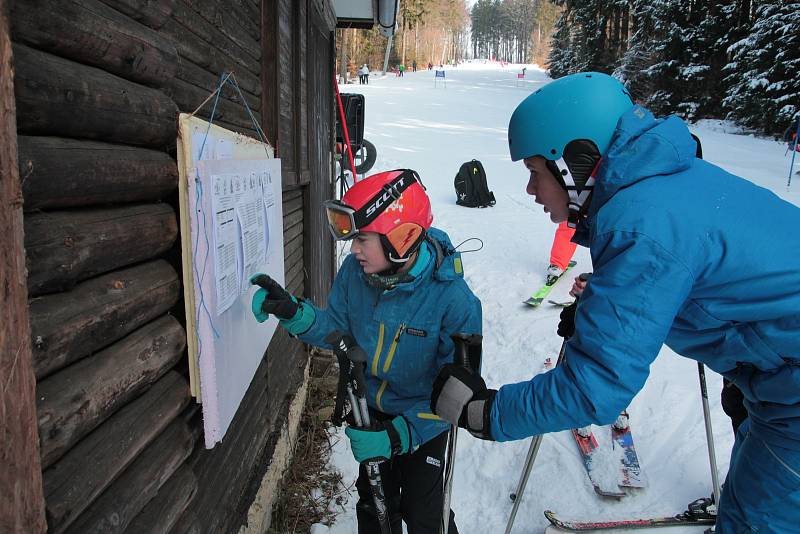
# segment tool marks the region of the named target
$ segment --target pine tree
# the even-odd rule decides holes
[[[555,23],[554,30],[551,40],[551,50],[547,60],[548,72],[549,76],[555,79],[574,72],[574,62],[572,48],[570,26],[570,20],[571,14],[570,7],[568,4],[565,9],[558,18]]]
[[[664,0],[653,4],[657,7],[654,13],[654,38],[652,42],[652,63],[645,72],[651,91],[644,98],[644,105],[658,115],[665,115],[679,110],[685,96],[685,87],[681,78],[681,67],[688,64],[685,42],[688,37],[687,0]]]
[[[730,88],[723,104],[730,110],[727,116],[754,130],[776,134],[781,133],[797,114],[800,95],[800,9],[797,2],[790,3],[775,0],[762,3],[756,10],[752,28],[748,36],[732,45],[728,50],[734,55],[731,62],[726,68]]]

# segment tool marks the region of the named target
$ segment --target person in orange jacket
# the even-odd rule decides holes
[[[564,272],[567,268],[576,250],[577,244],[572,242],[571,240],[575,232],[575,228],[570,228],[566,221],[559,224],[556,231],[551,249],[549,266],[546,273],[546,283],[549,285],[555,282]]]

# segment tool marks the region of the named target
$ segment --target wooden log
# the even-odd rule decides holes
[[[87,66],[15,43],[14,48],[16,70],[15,87],[18,113],[17,126],[19,132],[25,134],[75,137],[163,148],[173,146],[176,141],[177,106],[162,92],[123,79],[96,68]]]
[[[203,534],[207,530],[201,527],[199,521],[195,514],[190,510],[186,510],[179,518],[179,519],[170,532],[170,534]]]
[[[197,490],[197,480],[190,468],[183,464],[160,489],[156,495],[134,519],[124,531],[133,534],[141,533],[166,534],[173,528],[193,497]]]
[[[285,266],[292,266],[299,263],[302,264],[303,252],[302,248],[298,248],[285,256]]]
[[[283,225],[285,229],[287,229],[298,224],[302,222],[304,218],[304,214],[303,211],[294,211],[288,214],[284,214],[283,219]],[[330,236],[330,233],[326,234]]]
[[[178,78],[174,78],[168,82],[164,89],[165,93],[169,95],[182,112],[192,113],[201,104],[207,99],[211,91],[197,87]],[[252,120],[243,105],[224,98],[220,98],[214,111],[214,120],[215,124],[220,119],[246,129],[255,130]],[[210,100],[202,109],[198,111],[197,116],[208,120],[214,105]],[[258,114],[254,113],[254,117],[258,120]]]
[[[257,4],[248,0],[232,0],[230,3],[236,6],[241,12],[244,19],[253,23],[246,26],[246,30],[256,41],[260,42],[261,37],[260,16],[261,18],[260,7],[260,2]]]
[[[284,230],[284,242],[290,241],[299,235],[303,233],[303,225],[302,221],[293,226],[289,227]],[[329,236],[325,236],[326,238]]]
[[[261,51],[258,42],[243,35],[240,28],[226,28],[226,21],[218,21],[210,22],[200,13],[191,6],[192,0],[180,0],[175,3],[172,17],[189,30],[198,35],[224,53],[241,62],[254,74],[258,74],[258,63],[261,56]],[[236,32],[239,36],[233,36]]]
[[[209,47],[215,51],[215,60],[222,60],[223,64],[228,66],[224,70],[246,71],[252,76],[258,77],[260,73],[259,61],[243,50],[220,31],[186,6],[183,2],[179,1],[174,4],[175,10],[170,19],[166,20],[160,30],[162,34],[171,39],[175,43],[179,53],[182,57],[187,49],[196,49]],[[200,66],[206,67],[203,58],[187,57]],[[183,44],[181,39],[187,39],[191,41],[188,45]],[[201,46],[198,41],[206,44]],[[212,57],[205,60],[212,61]],[[213,72],[217,69],[208,69]]]
[[[142,204],[110,209],[97,209],[29,214],[25,221],[25,240],[29,278],[28,285],[30,294],[34,295],[71,289],[77,282],[117,268],[157,256],[171,247],[177,236],[177,223],[174,210],[166,204]]]
[[[86,510],[66,532],[81,534],[113,534],[123,532],[135,517],[145,506],[192,452],[195,442],[194,436],[184,421],[176,420],[167,427],[96,501],[89,506]]]
[[[302,250],[303,246],[303,236],[301,235],[288,242],[284,244],[284,258],[285,258],[288,258],[298,250]],[[285,259],[285,264],[287,260]]]
[[[100,204],[157,200],[166,196],[177,188],[178,172],[176,162],[166,152],[121,145],[53,137],[19,136],[19,170],[22,182],[26,210],[46,208],[73,207]]]
[[[103,0],[104,3],[131,18],[153,29],[159,29],[172,14],[174,4],[178,0],[161,0],[157,1],[149,0]]]
[[[132,399],[143,389],[154,382],[179,360],[185,346],[185,332],[179,323],[171,316],[163,316],[136,331],[118,342],[90,357],[84,359],[37,384],[37,400],[39,431],[41,443],[42,466],[47,467],[59,458],[80,439]]]
[[[218,29],[227,37],[256,60],[261,58],[261,50],[259,42],[259,36],[253,37],[248,30],[253,29],[257,30],[258,19],[248,20],[233,2],[219,2],[219,0],[182,0],[186,5],[206,21]]]
[[[62,0],[55,2],[48,0],[15,0],[12,12],[12,36],[14,40],[79,62],[97,67],[132,81],[155,87],[174,76],[177,69],[178,57],[175,47],[171,41],[160,34],[96,0]]]
[[[170,422],[176,419],[189,402],[188,384],[180,374],[174,371],[170,371],[142,395],[122,408],[105,422],[79,442],[43,474],[48,524],[50,533],[63,532],[87,508],[164,429]]]
[[[252,94],[261,95],[261,84],[259,74],[251,72],[246,67],[218,49],[212,44],[207,42],[183,26],[176,20],[169,18],[165,22],[161,32],[168,37],[172,39],[182,60],[187,60],[205,69],[217,78],[224,72],[234,71],[238,83],[242,89]]]
[[[179,64],[177,72],[175,76],[179,79],[191,84],[205,91],[209,94],[214,91],[218,87],[220,80],[220,73],[214,74],[197,65],[188,60],[184,59]],[[243,88],[239,85],[245,100],[250,108],[258,119],[261,103],[260,97],[251,93]],[[231,83],[226,83],[222,89],[221,97],[227,100],[244,106],[239,93]],[[238,82],[238,75],[234,74],[237,82]]]
[[[83,282],[71,291],[33,299],[30,303],[30,319],[36,377],[40,379],[73,362],[111,344],[140,327],[170,310],[178,300],[180,292],[180,281],[174,269],[165,260],[158,260],[118,271]]]
[[[36,427],[35,388],[29,333],[23,231],[22,195],[17,165],[16,111],[13,88],[14,74],[9,28],[8,6],[6,0],[0,0],[0,252],[0,286],[3,311],[0,320],[0,396],[0,496],[0,533],[39,533],[45,531],[44,504]]]
[[[303,209],[303,200],[302,195],[297,196],[288,200],[284,194],[283,207],[283,214],[286,215]]]

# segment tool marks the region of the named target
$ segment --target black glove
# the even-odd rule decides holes
[[[575,332],[575,315],[577,307],[577,301],[563,309],[560,315],[560,321],[558,325],[557,332],[558,335],[566,339],[571,338]]]
[[[483,439],[492,440],[490,432],[490,418],[491,406],[497,391],[487,388],[484,380],[478,375],[456,364],[447,364],[442,368],[434,381],[431,398],[431,408],[433,412],[449,423],[467,429],[473,436]]]
[[[296,299],[279,284],[266,274],[260,273],[251,277],[250,282],[261,287],[253,297],[252,306],[252,310],[258,321],[261,322],[267,320],[269,314],[275,315],[278,319],[287,320],[294,318],[300,306]]]

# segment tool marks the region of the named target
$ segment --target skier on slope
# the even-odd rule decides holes
[[[559,224],[556,230],[551,248],[550,257],[550,262],[546,271],[546,285],[553,285],[565,272],[575,252],[577,245],[571,241],[574,234],[574,228],[571,228],[565,221]]]
[[[374,174],[351,187],[341,200],[325,202],[330,229],[336,240],[352,240],[351,251],[336,276],[324,310],[291,295],[266,275],[254,275],[252,282],[262,287],[253,297],[253,313],[261,323],[273,313],[289,333],[312,345],[328,347],[325,337],[335,329],[350,334],[370,356],[365,373],[370,419],[379,423],[380,429],[366,430],[348,427],[346,431],[356,461],[362,463],[356,485],[359,496],[357,514],[359,534],[380,532],[364,462],[376,458],[384,461],[380,470],[394,534],[402,534],[401,518],[406,523],[409,534],[438,534],[443,508],[443,466],[449,426],[430,413],[430,389],[438,370],[454,358],[453,333],[481,333],[481,305],[464,280],[461,260],[444,231],[431,227],[432,217],[429,199],[416,172],[406,169]],[[458,533],[451,511],[449,533]]]
[[[749,418],[739,427],[717,517],[717,534],[748,531],[796,533],[800,519],[800,236],[800,209],[768,191],[695,157],[696,146],[684,122],[674,116],[657,120],[648,110],[633,104],[626,89],[615,79],[600,73],[580,73],[555,80],[526,98],[516,109],[509,123],[509,143],[512,160],[523,160],[530,173],[528,191],[557,224],[567,219],[577,226],[575,241],[590,247],[595,271],[581,298],[572,322],[566,315],[559,329],[575,331],[567,344],[565,364],[525,382],[490,390],[479,378],[453,366],[444,367],[434,386],[432,405],[434,412],[483,438],[505,441],[592,424],[610,424],[643,386],[652,363],[664,343],[678,353],[706,364],[742,389]],[[764,235],[764,223],[772,229]]]

